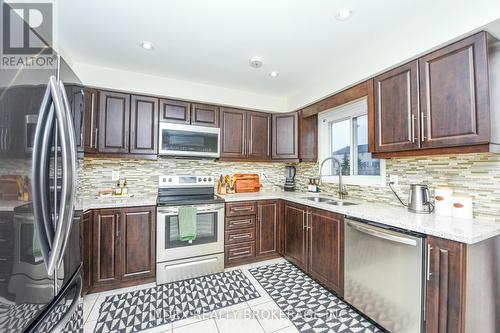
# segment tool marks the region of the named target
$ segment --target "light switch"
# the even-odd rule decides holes
[[[116,170],[113,170],[111,174],[112,181],[118,181],[120,178],[120,171]]]

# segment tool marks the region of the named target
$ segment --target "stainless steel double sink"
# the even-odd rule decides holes
[[[355,203],[345,201],[337,200],[331,198],[325,197],[304,197],[300,198],[303,199],[319,203],[323,203],[331,205],[341,206],[345,206],[358,205]]]

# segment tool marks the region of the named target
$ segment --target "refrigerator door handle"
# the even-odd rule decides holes
[[[65,206],[60,206],[64,211],[63,219],[61,223],[65,224],[65,232],[61,249],[57,263],[57,268],[61,265],[64,255],[64,251],[67,245],[73,223],[74,211],[74,206],[76,194],[76,142],[74,128],[71,114],[71,110],[64,85],[60,80],[59,86],[63,103],[66,120],[66,127],[64,130],[64,135],[68,142],[68,149],[66,157],[67,159],[67,168],[63,172],[63,176],[67,180],[66,187],[67,185],[66,191]]]
[[[42,137],[39,155],[40,165],[34,164],[34,170],[38,170],[38,177],[37,197],[38,203],[46,233],[46,238],[50,245],[48,258],[44,257],[48,275],[52,276],[59,266],[69,230],[73,216],[73,209],[75,190],[76,153],[74,131],[70,126],[72,123],[64,102],[61,86],[53,75],[49,80],[48,88],[44,100],[45,104],[44,108],[47,109],[50,101],[52,102],[45,127],[40,135]],[[48,209],[51,207],[49,178],[50,174],[50,159],[52,152],[52,142],[55,142],[54,151],[54,159],[57,163],[60,147],[61,179],[61,197],[58,199],[58,165],[54,164],[54,196],[52,204],[53,208],[52,218]],[[39,158],[34,158],[32,163],[36,163]]]
[[[49,167],[49,159],[44,159],[46,156],[46,146],[44,142],[51,137],[54,113],[51,94],[50,85],[48,85],[41,105],[34,139],[32,158],[32,199],[34,218],[40,244],[41,251],[46,268],[49,262],[53,232],[53,226],[50,217],[48,194],[50,195],[47,185],[43,186],[47,181],[48,176],[47,171]]]
[[[73,207],[70,199],[74,192],[74,181],[71,172],[72,166],[75,162],[75,156],[71,154],[71,148],[74,147],[74,134],[71,138],[69,127],[70,122],[69,117],[64,104],[61,88],[56,79],[53,75],[50,79],[50,85],[54,108],[58,135],[58,141],[61,153],[61,196],[59,200],[59,206],[55,205],[54,220],[55,233],[53,239],[49,261],[47,267],[48,274],[52,276],[57,269],[61,260],[62,255],[68,228],[73,217]],[[57,154],[58,150],[56,146],[55,153]],[[57,186],[57,177],[54,181]]]

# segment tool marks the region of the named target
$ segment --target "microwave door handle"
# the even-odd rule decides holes
[[[40,108],[39,115],[36,127],[33,146],[32,157],[32,201],[34,217],[34,221],[40,244],[41,251],[46,267],[48,267],[51,247],[53,239],[53,227],[50,216],[49,207],[50,203],[48,199],[50,192],[49,185],[47,181],[48,175],[50,156],[47,152],[47,147],[51,139],[54,113],[50,91],[50,86],[48,85]]]
[[[66,181],[66,191],[64,200],[60,201],[65,203],[61,207],[62,212],[61,216],[64,227],[63,243],[59,254],[59,258],[57,264],[57,268],[61,265],[64,255],[64,251],[67,245],[73,223],[74,211],[74,204],[76,193],[76,140],[73,121],[71,115],[71,110],[64,85],[60,80],[59,85],[63,105],[62,114],[62,123],[66,126],[61,131],[62,136],[66,141],[67,148],[66,153],[63,157],[66,161],[62,163],[63,167],[63,176]]]

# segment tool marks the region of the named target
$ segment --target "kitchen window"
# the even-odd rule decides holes
[[[368,132],[367,99],[362,98],[319,114],[319,144],[320,162],[326,158],[332,156],[336,157],[340,161],[343,180],[346,184],[361,185],[385,185],[385,160],[377,159],[373,159],[368,149]],[[338,165],[333,161],[329,161],[323,167],[323,182],[329,182],[334,183],[338,182]]]

